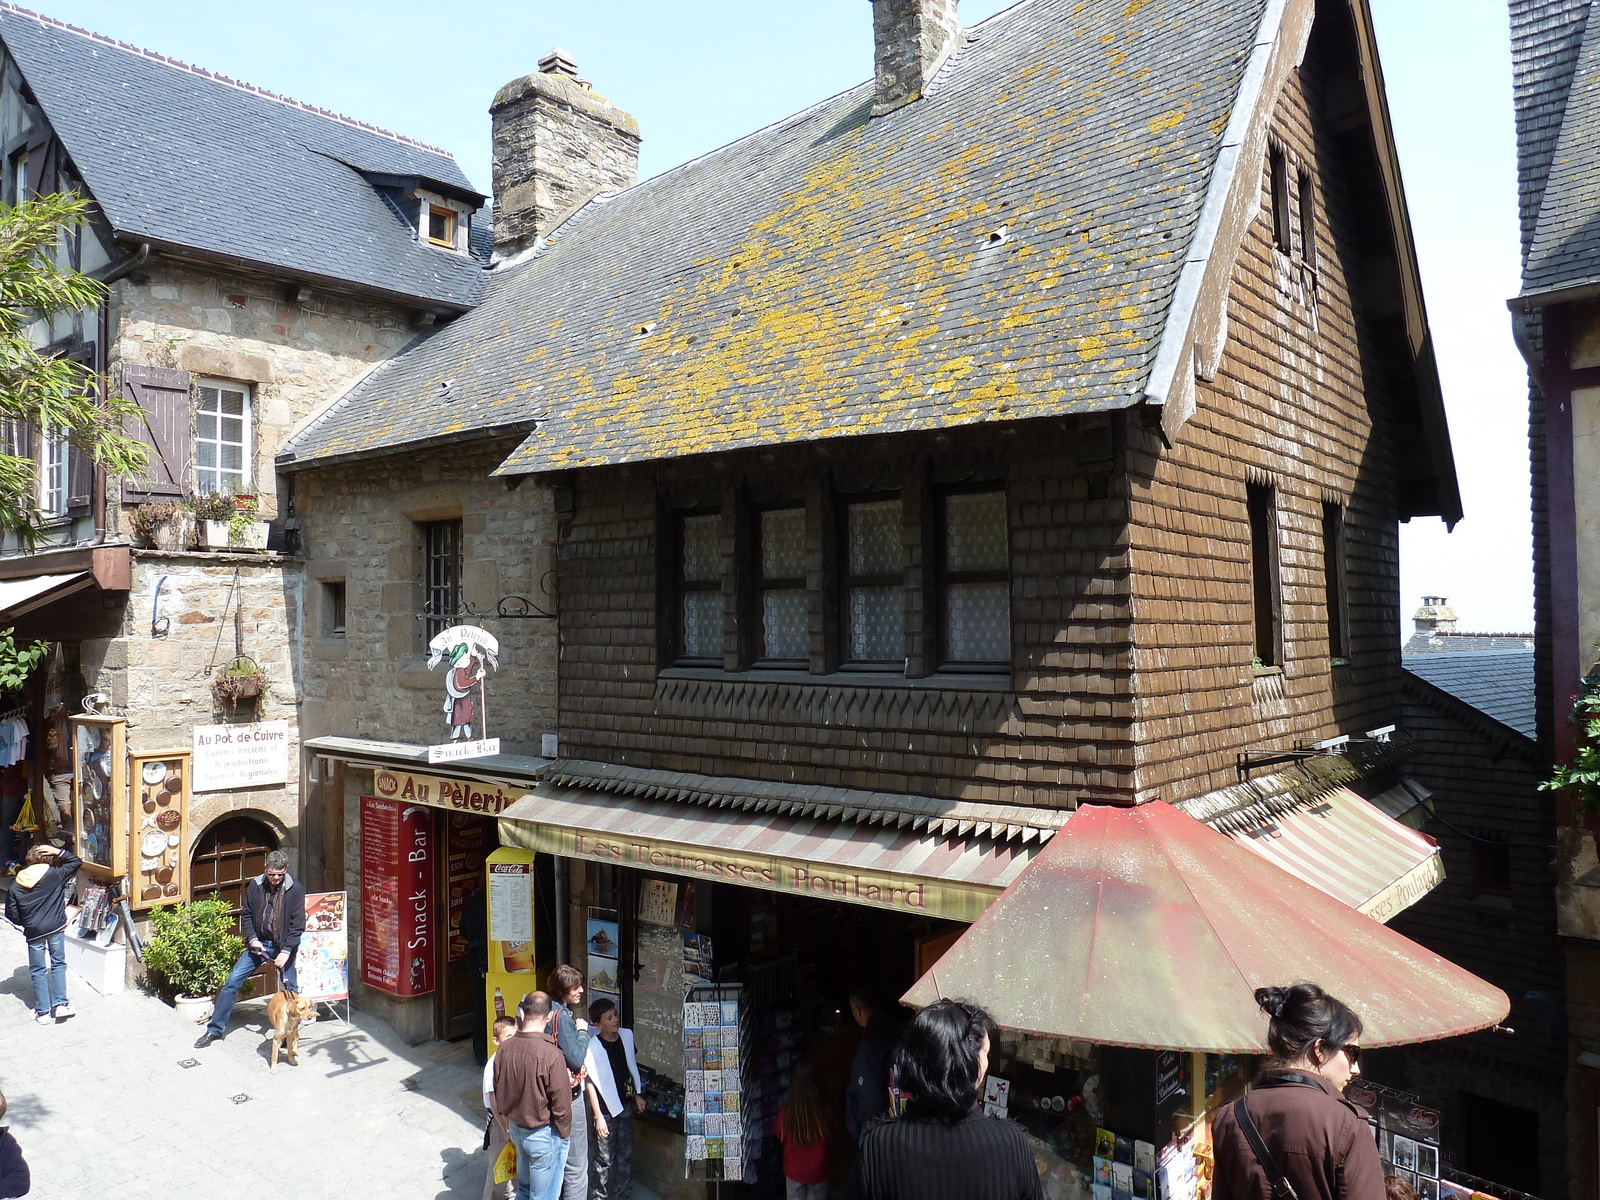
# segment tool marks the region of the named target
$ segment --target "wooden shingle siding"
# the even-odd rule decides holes
[[[1016,437],[974,433],[956,453],[943,438],[913,438],[822,452],[807,446],[653,470],[600,470],[576,475],[576,515],[558,553],[563,642],[560,707],[564,756],[694,772],[1061,807],[1085,793],[1120,794],[1130,787],[1126,503],[1110,483],[1111,440],[1104,417],[1087,422],[1041,423]],[[929,593],[923,514],[936,487],[972,479],[1004,479],[1010,519],[1013,664],[1009,677],[934,675],[919,653]],[[838,598],[823,591],[834,534],[831,496],[899,489],[905,510],[908,670],[881,676],[871,672],[834,672],[828,647]],[[808,510],[811,671],[743,671],[733,582],[738,500],[805,499]],[[728,635],[725,671],[660,671],[658,621],[676,614],[658,607],[656,532],[657,511],[722,503]]]
[[[1214,379],[1198,381],[1197,410],[1168,451],[1151,432],[1136,429],[1130,440],[1132,586],[1135,625],[1136,721],[1139,795],[1181,799],[1234,782],[1236,757],[1244,748],[1288,748],[1294,740],[1360,732],[1394,720],[1391,697],[1398,667],[1396,503],[1391,432],[1384,427],[1385,381],[1363,344],[1371,345],[1350,184],[1339,148],[1312,115],[1326,111],[1316,42],[1304,66],[1280,98],[1272,132],[1293,160],[1290,175],[1311,171],[1314,212],[1317,243],[1314,273],[1304,265],[1297,220],[1293,256],[1274,248],[1268,163],[1260,163],[1262,208],[1240,255],[1229,300],[1228,338]],[[1253,672],[1250,530],[1245,501],[1248,483],[1269,483],[1274,494],[1280,568],[1282,675]],[[1344,506],[1350,664],[1331,666],[1321,524],[1325,501]]]

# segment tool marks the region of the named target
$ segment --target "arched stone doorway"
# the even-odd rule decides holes
[[[280,839],[271,827],[257,818],[243,815],[231,815],[217,822],[206,831],[196,844],[191,857],[191,889],[194,899],[206,899],[214,892],[231,907],[236,914],[241,910],[247,881],[263,872],[266,854],[280,847]]]

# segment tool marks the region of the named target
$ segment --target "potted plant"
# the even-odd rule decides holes
[[[228,539],[230,548],[257,551],[266,549],[268,524],[257,519],[258,505],[255,495],[233,495],[234,511],[228,518]]]
[[[192,540],[192,515],[186,502],[180,501],[152,501],[137,505],[128,516],[134,535],[146,546],[167,551],[187,550]]]
[[[233,496],[223,492],[213,491],[194,496],[190,502],[193,513],[199,525],[200,543],[203,549],[214,551],[227,550],[229,543],[229,525],[236,511]]]
[[[214,897],[174,906],[157,906],[151,910],[152,935],[145,949],[144,963],[163,997],[173,1003],[180,1015],[197,1023],[210,1018],[215,993],[219,990],[243,950],[243,940],[234,930],[234,916],[228,903]]]
[[[253,659],[242,655],[226,665],[217,673],[212,682],[212,690],[219,699],[228,701],[235,708],[240,700],[251,700],[257,698],[265,692],[267,680],[265,674]]]

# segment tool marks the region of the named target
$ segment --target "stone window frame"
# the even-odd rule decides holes
[[[254,494],[257,472],[254,460],[257,438],[254,425],[256,405],[256,385],[249,381],[196,374],[191,381],[192,407],[191,458],[190,468],[196,493],[203,493],[200,477],[202,471],[212,471],[218,474],[218,490],[221,490],[223,468],[218,464],[211,467],[201,466],[199,451],[202,440],[214,441],[220,450],[224,443],[219,436],[214,439],[201,439],[199,419],[205,415],[201,407],[201,390],[211,388],[220,392],[224,390],[243,393],[241,460],[241,480],[234,494]]]
[[[422,586],[425,640],[429,641],[440,632],[456,622],[459,617],[465,559],[463,519],[457,517],[420,522],[422,550]],[[446,602],[437,606],[433,603],[435,597],[445,597]]]
[[[424,188],[413,189],[412,196],[419,201],[418,225],[416,231],[419,242],[446,252],[466,255],[469,251],[469,222],[473,210],[470,205]],[[446,242],[435,240],[430,233],[430,217],[435,209],[452,214],[450,240]]]
[[[341,578],[320,579],[321,599],[321,636],[327,638],[344,638],[347,633],[348,605],[348,594],[347,579]]]

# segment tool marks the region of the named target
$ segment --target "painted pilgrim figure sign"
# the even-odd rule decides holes
[[[498,669],[498,642],[482,628],[460,625],[446,628],[429,641],[429,669],[444,666],[445,698],[442,711],[450,732],[449,743],[429,746],[429,763],[480,757],[500,753],[499,738],[473,738],[473,726],[476,718],[480,733],[487,733],[486,677],[490,668]]]

